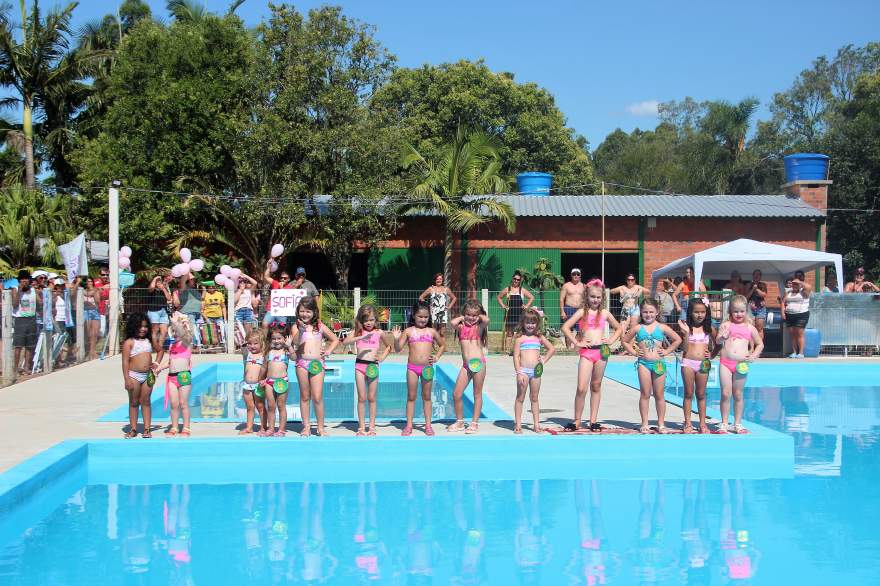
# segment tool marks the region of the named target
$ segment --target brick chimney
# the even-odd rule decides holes
[[[795,199],[799,199],[812,206],[820,210],[824,213],[827,207],[828,197],[828,188],[833,182],[830,180],[797,180],[786,183],[782,186],[787,197]]]

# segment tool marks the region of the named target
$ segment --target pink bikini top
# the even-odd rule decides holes
[[[310,339],[322,339],[323,335],[320,329],[320,324],[316,324],[313,330],[310,331],[304,330],[300,333],[300,341],[303,342]]]
[[[170,345],[169,350],[169,354],[172,359],[190,359],[192,354],[192,349],[179,342],[175,342]]]
[[[704,330],[699,334],[694,333],[692,329],[687,341],[693,343],[709,343],[710,337]]]
[[[729,328],[729,339],[736,339],[751,340],[751,333],[750,329],[748,325],[744,323],[740,324],[731,324]]]
[[[480,341],[481,338],[480,333],[480,323],[478,322],[471,326],[461,321],[459,328],[459,339],[463,341],[465,340]]]
[[[421,333],[410,336],[408,340],[408,344],[419,343],[433,343],[433,334],[429,331],[425,331],[425,333]]]
[[[356,347],[358,350],[367,349],[371,349],[378,348],[382,335],[381,331],[375,331],[369,335],[369,337],[356,341]]]
[[[590,318],[589,314],[589,310],[587,310],[583,318],[578,322],[582,330],[589,329],[604,329],[607,321],[604,314],[604,311],[600,310]]]

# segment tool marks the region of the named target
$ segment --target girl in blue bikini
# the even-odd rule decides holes
[[[659,310],[657,302],[652,299],[645,299],[640,306],[641,325],[627,330],[622,341],[624,346],[629,353],[638,357],[636,364],[641,391],[639,406],[641,420],[640,433],[646,434],[650,432],[648,417],[650,396],[654,396],[657,415],[657,433],[666,434],[665,421],[665,405],[664,394],[666,367],[664,357],[673,352],[681,342],[680,336],[668,326],[656,321]],[[669,345],[664,348],[666,341]]]
[[[407,382],[406,424],[400,435],[412,436],[416,394],[421,382],[423,409],[425,420],[424,434],[430,436],[436,435],[431,425],[432,405],[432,383],[434,376],[434,365],[445,350],[445,339],[432,327],[429,305],[422,300],[413,305],[408,327],[402,333],[394,332],[395,342],[395,351],[400,351],[404,344],[408,345],[409,353],[406,370]]]

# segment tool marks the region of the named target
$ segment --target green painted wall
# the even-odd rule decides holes
[[[509,285],[513,272],[518,269],[522,268],[531,272],[536,261],[542,257],[550,260],[553,271],[558,273],[561,266],[561,253],[559,249],[553,248],[532,248],[528,249],[481,249],[476,251],[477,263],[477,290],[485,288],[490,291],[490,295],[488,311],[492,330],[501,330],[504,320],[504,314],[495,297],[500,290]],[[545,303],[557,309],[549,313],[550,317],[558,314],[558,290],[545,294]],[[539,304],[538,292],[529,290],[536,296],[536,304]]]
[[[379,251],[371,250],[368,262],[368,289],[391,290],[417,290],[421,291],[431,284],[431,276],[443,270],[443,251],[441,247],[432,248],[386,248]]]

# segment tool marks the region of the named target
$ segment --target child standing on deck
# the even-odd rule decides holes
[[[239,435],[247,435],[253,433],[255,410],[259,413],[261,427],[263,431],[268,429],[266,408],[264,399],[265,395],[262,383],[266,376],[266,354],[267,350],[264,336],[261,330],[257,329],[248,332],[243,350],[244,379],[242,383],[242,394],[246,409],[246,423],[244,428],[239,431]]]
[[[640,307],[641,325],[628,329],[623,339],[624,346],[630,354],[638,357],[636,365],[640,387],[639,409],[641,418],[640,433],[646,434],[651,432],[648,422],[649,402],[653,393],[658,422],[656,431],[661,434],[667,433],[665,425],[665,401],[664,396],[666,368],[665,357],[676,349],[681,342],[681,338],[668,326],[657,321],[659,310],[657,302],[652,299],[645,299]],[[663,345],[667,340],[671,343],[665,349]]]
[[[300,407],[303,424],[302,437],[311,435],[310,418],[310,408],[313,401],[317,423],[317,432],[319,436],[327,435],[324,425],[323,385],[325,364],[323,359],[332,353],[340,341],[334,332],[320,321],[319,309],[315,296],[306,296],[300,301],[296,311],[296,324],[291,332],[292,341],[296,351],[296,373],[300,389]],[[323,349],[324,340],[330,344]]]
[[[708,308],[702,299],[697,298],[688,307],[686,320],[679,320],[679,327],[684,337],[684,349],[681,364],[681,371],[684,388],[683,409],[684,424],[683,433],[688,434],[695,433],[691,421],[691,408],[694,395],[696,395],[699,419],[699,433],[710,433],[706,421],[706,389],[711,366],[712,351],[715,344],[715,331],[712,327]]]
[[[125,340],[122,346],[122,367],[125,387],[129,398],[129,412],[130,428],[124,437],[128,439],[137,437],[138,410],[142,413],[144,424],[142,438],[151,438],[151,394],[158,365],[152,358],[152,344],[149,338],[151,326],[149,320],[145,314],[137,312],[129,315],[125,325]]]
[[[431,425],[432,406],[431,395],[434,376],[434,365],[442,355],[445,348],[445,341],[431,325],[430,307],[424,300],[413,304],[408,327],[401,333],[395,332],[395,350],[400,351],[405,343],[409,346],[409,352],[407,366],[407,387],[406,424],[400,435],[412,436],[416,394],[420,383],[422,392],[423,408],[425,423],[424,433],[432,437],[435,433]]]
[[[453,432],[464,431],[468,434],[477,433],[479,419],[482,408],[482,390],[486,375],[486,361],[483,348],[487,345],[489,319],[483,307],[474,299],[465,302],[462,308],[462,315],[453,319],[450,324],[455,330],[460,342],[462,358],[462,365],[457,378],[453,393],[456,422],[448,427],[446,431]],[[463,393],[469,382],[473,382],[473,420],[465,429],[463,410]]]
[[[289,388],[288,366],[290,357],[293,352],[285,325],[281,325],[276,322],[269,328],[269,349],[266,355],[266,377],[261,384],[265,398],[266,422],[259,435],[266,437],[270,436],[284,437],[286,433],[287,412],[286,407],[287,395]],[[277,432],[274,427],[276,407],[278,412],[278,427]]]
[[[191,436],[189,398],[192,385],[192,371],[191,361],[193,337],[189,320],[183,313],[175,313],[171,320],[171,326],[175,340],[169,347],[167,364],[162,364],[161,369],[168,368],[169,371],[165,387],[165,408],[168,408],[170,401],[170,424],[165,431],[166,437],[175,437],[178,433],[178,422],[182,411],[183,427],[179,434],[186,437]]]
[[[719,326],[717,342],[722,345],[720,361],[721,397],[720,401],[721,423],[718,428],[718,433],[728,433],[728,425],[731,394],[734,401],[734,433],[747,433],[748,431],[741,423],[744,408],[743,391],[749,368],[749,364],[760,356],[764,346],[760,334],[748,319],[748,302],[744,296],[738,295],[731,300],[728,310],[729,318]]]
[[[523,310],[517,331],[518,335],[514,342],[513,349],[514,368],[517,379],[517,392],[515,406],[515,419],[514,434],[522,434],[521,424],[522,414],[526,391],[528,389],[533,419],[533,431],[540,434],[543,430],[540,424],[540,411],[538,398],[544,366],[555,353],[555,346],[541,333],[542,317],[535,308],[528,308]],[[546,348],[546,353],[542,358],[541,353],[541,347]]]
[[[595,432],[601,431],[602,427],[598,422],[598,413],[601,397],[601,386],[610,353],[610,347],[620,336],[622,332],[621,326],[611,313],[605,308],[605,287],[601,280],[593,279],[588,282],[583,307],[577,310],[562,326],[562,331],[571,344],[579,349],[578,379],[574,407],[574,420],[565,427],[569,431],[576,431],[580,429],[588,385],[590,390],[590,411],[589,430]],[[575,339],[572,328],[577,323],[581,339]],[[613,332],[610,338],[606,335],[606,324],[610,324]]]
[[[391,350],[391,345],[385,335],[378,327],[377,313],[374,306],[367,304],[360,307],[355,318],[355,332],[341,343],[345,345],[355,345],[357,353],[355,361],[355,382],[358,395],[358,413],[359,425],[356,436],[376,436],[375,422],[377,410],[377,393],[379,374],[379,363],[387,357]],[[369,405],[369,431],[365,431],[365,414],[367,401]],[[394,330],[399,333],[398,327]]]

